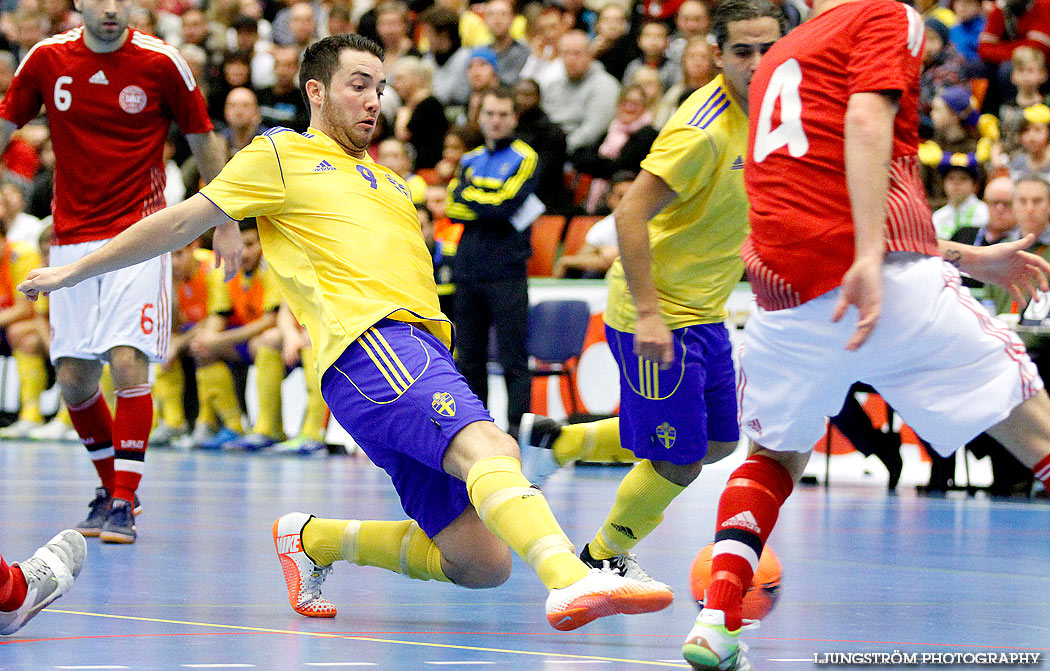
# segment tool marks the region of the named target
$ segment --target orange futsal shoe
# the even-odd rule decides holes
[[[303,551],[301,536],[303,527],[313,516],[302,513],[289,513],[276,520],[272,528],[275,547],[285,578],[290,605],[298,613],[308,617],[329,618],[336,617],[337,609],[333,604],[321,596],[320,586],[332,571],[332,566],[319,566]]]
[[[547,619],[553,628],[563,631],[573,630],[598,618],[618,614],[638,614],[660,611],[673,602],[673,593],[667,585],[654,580],[646,582],[622,576],[609,569],[592,569],[588,574],[576,582],[564,588],[550,590],[546,605]]]

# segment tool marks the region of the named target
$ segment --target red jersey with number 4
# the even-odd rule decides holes
[[[212,131],[204,101],[186,62],[173,47],[156,38],[130,29],[125,43],[113,53],[94,53],[84,44],[82,27],[42,40],[31,49],[17,69],[9,89],[0,106],[0,116],[20,126],[36,117],[43,103],[46,108],[56,162],[54,188],[54,237],[57,244],[70,244],[111,238],[143,217],[165,207],[163,145],[173,120],[186,135]]]
[[[938,249],[930,211],[918,173],[918,84],[925,32],[923,21],[914,9],[894,0],[859,0],[838,6],[804,23],[774,45],[762,59],[749,87],[750,129],[745,181],[750,204],[751,232],[742,252],[759,306],[772,310],[794,307],[838,287],[854,258],[854,231],[845,171],[844,136],[847,104],[851,94],[867,92],[897,92],[901,99],[895,122],[886,229],[887,250],[937,255]]]

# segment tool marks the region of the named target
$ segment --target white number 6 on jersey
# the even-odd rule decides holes
[[[71,107],[72,94],[67,90],[62,87],[72,83],[73,79],[69,76],[61,76],[56,81],[54,92],[54,97],[55,107],[60,111],[66,111]]]
[[[774,70],[762,101],[754,143],[753,156],[755,162],[762,163],[771,153],[786,145],[792,157],[798,158],[806,154],[809,146],[801,121],[801,104],[799,88],[803,77],[797,59],[788,59]],[[773,112],[778,98],[780,102],[780,125],[775,129],[771,129]]]

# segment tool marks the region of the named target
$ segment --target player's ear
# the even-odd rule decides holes
[[[306,83],[305,87],[308,98],[311,104],[315,104],[319,107],[324,103],[326,92],[324,84],[319,81],[314,79],[310,79]]]
[[[711,47],[711,51],[714,61],[715,66],[721,71],[724,67],[724,62],[723,53],[721,47],[717,44],[713,44]]]

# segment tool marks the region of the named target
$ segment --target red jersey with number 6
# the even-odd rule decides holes
[[[186,135],[212,131],[204,101],[188,66],[176,49],[157,38],[131,29],[125,43],[113,53],[95,53],[85,46],[82,27],[40,41],[27,54],[16,71],[7,94],[0,105],[0,116],[20,126],[35,118],[44,104],[56,159],[53,206],[55,243],[70,244],[111,238],[141,218],[164,207],[164,181],[163,145],[173,120]]]
[[[750,85],[750,129],[745,181],[750,204],[751,233],[742,250],[750,281],[760,307],[772,310],[797,306],[839,286],[854,257],[854,231],[845,171],[844,138],[847,104],[852,93],[893,92],[901,97],[895,122],[886,227],[887,250],[937,255],[938,249],[930,211],[918,173],[918,86],[925,33],[923,21],[915,9],[894,0],[857,0],[833,8],[806,22],[775,44],[761,61]]]

